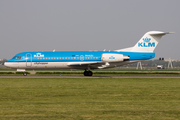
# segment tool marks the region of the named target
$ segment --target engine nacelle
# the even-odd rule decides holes
[[[102,61],[107,62],[119,62],[129,60],[129,56],[128,56],[121,54],[112,54],[104,53],[106,54],[102,54],[101,59]]]

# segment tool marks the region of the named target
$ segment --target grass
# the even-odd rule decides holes
[[[68,120],[73,119],[81,120],[86,119],[94,119],[92,120],[101,119],[105,120],[134,119],[143,120],[147,119],[151,120],[170,119],[180,119],[180,79],[170,78],[165,79],[157,78],[148,78],[142,79],[138,78],[101,78],[97,79],[93,78],[50,78],[52,79],[44,78],[0,78],[0,119],[2,120],[17,119],[22,120],[35,119],[55,119],[64,119]]]

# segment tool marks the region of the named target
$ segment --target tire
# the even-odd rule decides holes
[[[27,73],[25,72],[22,74],[25,76],[27,76]]]
[[[84,76],[88,76],[88,72],[86,71],[84,71]]]
[[[92,71],[88,71],[88,76],[92,76],[93,72],[92,74]]]
[[[93,75],[92,71],[84,71],[84,76],[92,76]]]

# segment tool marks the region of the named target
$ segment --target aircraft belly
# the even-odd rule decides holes
[[[88,65],[89,64],[83,65],[69,66],[68,63],[70,62],[31,62],[31,64],[29,64],[28,65],[27,67],[27,63],[28,62],[8,62],[9,67],[13,68],[22,69],[87,69],[89,67],[91,69],[98,69],[99,66],[101,66],[101,64],[98,64]],[[118,67],[124,65],[130,64],[135,62],[139,62],[137,61],[126,61],[122,62],[114,62],[108,63],[111,65],[103,68],[109,68]],[[32,66],[28,66],[30,65]]]
[[[31,66],[27,66],[26,62],[20,62],[19,64],[14,66],[13,68],[24,69],[87,69],[87,65],[77,66],[68,66],[68,62],[32,62]],[[97,66],[95,65],[93,65],[89,68],[93,69],[97,69]]]
[[[27,62],[23,62],[19,63],[19,64],[18,68],[23,69],[59,69],[64,68],[62,69],[70,68],[67,66],[67,62],[32,62],[31,66],[27,66],[26,63]],[[17,67],[18,66],[14,67],[17,68]]]

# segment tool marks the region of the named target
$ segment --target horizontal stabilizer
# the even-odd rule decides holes
[[[168,34],[173,34],[175,32],[157,32],[153,33],[148,33],[153,36],[160,35],[162,36]]]

